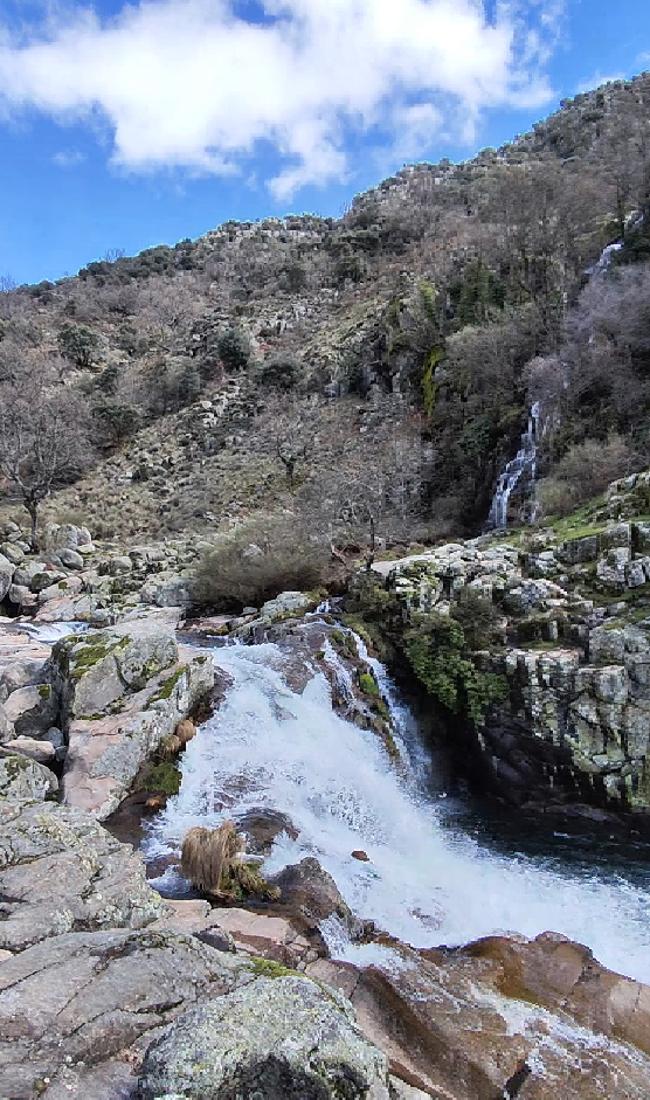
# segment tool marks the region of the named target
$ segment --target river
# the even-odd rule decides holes
[[[515,816],[481,818],[472,802],[448,796],[414,716],[382,667],[373,662],[397,729],[402,758],[399,767],[390,761],[378,736],[351,723],[332,710],[329,683],[315,662],[311,679],[300,693],[287,684],[288,654],[276,644],[224,646],[214,650],[215,663],[233,681],[220,708],[200,729],[182,759],[182,789],[152,823],[144,845],[149,858],[178,851],[184,831],[197,824],[210,826],[262,806],[286,813],[300,833],[295,841],[282,834],[264,868],[270,874],[311,854],[330,872],[353,912],[414,946],[457,945],[494,932],[518,932],[531,937],[545,931],[559,932],[590,947],[603,965],[650,983],[650,867],[646,849],[529,830],[529,823]],[[359,963],[375,961],[376,947],[349,944],[339,928],[324,929],[334,955]],[[350,854],[360,848],[369,854],[369,863],[357,862]],[[165,886],[172,889],[174,872],[167,872]]]

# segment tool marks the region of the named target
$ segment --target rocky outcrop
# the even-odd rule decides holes
[[[214,686],[214,672],[210,658],[177,645],[171,635],[157,627],[143,629],[140,623],[130,623],[110,634],[102,634],[96,651],[94,638],[61,644],[54,656],[60,674],[62,694],[69,713],[75,714],[68,725],[68,750],[63,781],[63,801],[104,819],[110,815],[128,793],[138,772],[165,739],[171,737],[177,725]],[[93,655],[108,674],[105,679],[94,672]]]
[[[47,939],[0,965],[0,1074],[3,1093],[15,1100],[34,1100],[38,1095],[57,1100],[67,1096],[81,1100],[116,1100],[136,1094],[138,1068],[153,1037],[199,999],[225,994],[254,979],[250,964],[200,943],[197,939],[167,932],[113,930],[104,932],[73,932]]]
[[[571,525],[517,536],[515,545],[489,537],[438,547],[431,552],[374,566],[375,583],[360,577],[358,605],[393,647],[399,662],[427,688],[455,727],[455,740],[474,749],[474,771],[517,805],[590,805],[608,811],[650,814],[650,568],[648,524],[632,520],[595,523],[591,531],[571,535]]]
[[[152,1100],[163,1095],[178,1095],[199,1100],[258,1095],[268,1100],[286,1100],[287,1096],[332,1100],[344,1096],[350,1100],[390,1100],[387,1059],[361,1034],[347,1005],[304,978],[287,976],[262,980],[190,1011],[148,1049],[139,1083],[142,1100]]]
[[[605,971],[587,950],[561,937],[546,934],[533,941],[515,937],[491,939],[456,951],[440,950],[416,953],[402,945],[392,945],[397,957],[393,965],[358,971],[346,964],[320,960],[307,968],[308,974],[339,988],[351,1001],[364,1034],[388,1055],[393,1073],[428,1095],[453,1100],[496,1100],[498,1096],[545,1100],[552,1096],[568,1100],[592,1100],[596,1095],[624,1100],[645,1100],[649,1072],[650,1004],[647,987]]]
[[[115,839],[90,816],[75,809],[51,803],[41,804],[23,802],[0,805],[0,895],[3,899],[0,909],[0,949],[18,951],[53,936],[70,931],[90,931],[111,928],[140,928],[162,917],[167,907],[158,894],[147,884],[141,856]]]

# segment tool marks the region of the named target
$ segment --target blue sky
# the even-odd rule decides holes
[[[251,219],[296,210],[337,216],[352,196],[412,160],[463,159],[484,146],[501,144],[557,107],[560,100],[610,77],[630,76],[650,66],[650,5],[644,0],[433,0],[135,0],[97,0],[94,5],[63,0],[0,0],[0,272],[20,282],[60,277],[117,247],[130,254],[151,245],[199,235],[227,218]]]

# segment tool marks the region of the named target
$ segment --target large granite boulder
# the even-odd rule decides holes
[[[130,791],[133,781],[142,767],[166,738],[171,737],[180,721],[187,717],[198,702],[210,692],[214,685],[214,669],[211,658],[180,646],[177,663],[150,678],[141,690],[123,695],[101,713],[75,718],[68,725],[68,749],[63,780],[63,802],[96,815],[101,821],[110,815]],[[125,657],[124,664],[112,664],[115,691],[120,682],[119,669],[125,670],[134,685],[143,668],[138,659],[129,664],[129,650],[127,646],[118,650],[120,658]],[[94,698],[98,702],[106,698],[101,683]],[[94,678],[85,697],[89,702],[95,683]],[[79,695],[75,694],[75,703],[79,705]]]
[[[388,1060],[364,1038],[348,1005],[306,978],[288,976],[262,980],[189,1011],[148,1049],[138,1085],[142,1100],[154,1100],[163,1096],[177,1096],[193,1100],[215,1100],[258,1096],[268,1100],[286,1100],[287,1096],[310,1100],[389,1100]]]
[[[15,735],[15,730],[12,722],[8,716],[3,704],[0,701],[0,744],[11,740]]]
[[[115,839],[92,817],[72,808],[52,803],[7,803],[0,806],[0,896],[4,899],[0,907],[0,949],[18,951],[49,937],[69,931],[114,928],[140,928],[162,917],[167,907],[158,894],[147,884],[141,855]]]
[[[123,1100],[136,1094],[138,1068],[151,1041],[167,1025],[200,998],[210,998],[230,992],[255,978],[250,964],[230,954],[218,952],[194,938],[167,932],[113,930],[104,932],[72,932],[44,940],[0,965],[0,1093],[15,1100],[33,1100],[40,1095],[49,1100]]]
[[[38,738],[44,736],[57,720],[59,711],[59,704],[57,696],[50,683],[39,683],[18,688],[9,694],[4,706],[7,717],[13,725],[17,735]]]
[[[142,620],[116,626],[109,630],[69,636],[57,643],[51,653],[65,714],[72,719],[101,713],[126,695],[140,690],[157,674],[173,665],[178,660],[178,649],[173,632],[157,621],[151,622]]]
[[[15,564],[10,561],[2,554],[0,554],[0,601],[5,598],[10,588],[15,570]]]

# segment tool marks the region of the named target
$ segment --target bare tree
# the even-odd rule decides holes
[[[48,387],[36,372],[30,370],[0,386],[0,471],[8,481],[10,489],[17,493],[30,517],[32,549],[38,549],[38,522],[40,505],[57,488],[75,477],[89,460],[91,450],[86,427],[87,415],[85,405],[78,395],[63,386]]]
[[[306,463],[313,451],[316,440],[315,433],[315,408],[312,402],[300,402],[286,398],[276,398],[269,410],[274,420],[274,436],[275,456],[283,467],[289,488],[294,488],[297,468],[302,464]]]

